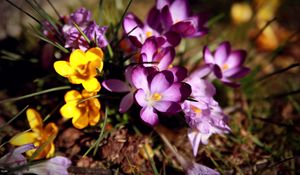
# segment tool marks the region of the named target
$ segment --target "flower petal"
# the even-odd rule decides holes
[[[189,97],[191,93],[191,86],[189,84],[185,83],[175,83],[171,85],[167,90],[163,92],[162,98],[161,100],[167,101],[182,102],[188,98],[186,97]]]
[[[76,118],[82,115],[82,111],[78,108],[77,107],[77,102],[75,101],[73,102],[69,102],[62,106],[60,110],[61,115],[66,119],[68,119],[74,117]]]
[[[86,59],[92,62],[92,65],[99,69],[101,71],[103,67],[103,63],[102,59],[103,57],[103,53],[101,49],[97,47],[93,48],[92,48],[88,50],[85,54]]]
[[[186,0],[175,0],[170,6],[170,10],[174,23],[181,21],[187,18],[188,17],[189,9],[188,4]]]
[[[207,46],[204,46],[203,53],[204,59],[206,63],[211,64],[215,64],[215,60],[211,52]]]
[[[69,62],[65,61],[56,61],[54,64],[54,68],[56,72],[60,75],[64,77],[66,77],[74,73],[74,69],[70,66]]]
[[[86,125],[87,127],[89,123],[89,119],[87,114],[88,113],[84,114],[78,117],[73,117],[72,122],[74,127],[76,127],[78,129],[82,129],[86,127]]]
[[[157,73],[153,78],[150,85],[150,90],[152,94],[155,93],[160,93],[164,91],[169,88],[172,84],[174,80],[174,78],[172,72],[168,71],[163,71],[158,73]]]
[[[142,66],[137,66],[137,67],[133,69],[132,74],[132,81],[134,85],[137,89],[141,88],[147,91],[149,89],[148,87],[148,83],[146,69]]]
[[[30,127],[34,132],[38,133],[42,130],[43,126],[43,122],[39,113],[35,110],[31,108],[30,108],[26,110],[27,119],[29,123]]]
[[[235,50],[237,51],[232,51],[229,56],[227,60],[226,61],[227,66],[228,64],[229,69],[235,67],[240,66],[244,63],[246,56],[247,52],[246,54],[246,51],[242,50]]]
[[[187,69],[183,67],[179,66],[175,66],[170,69],[167,69],[172,72],[174,77],[174,82],[180,82],[184,80],[187,76]]]
[[[141,115],[142,120],[151,125],[154,125],[158,123],[158,117],[153,107],[143,107],[140,112],[140,117]]]
[[[52,123],[49,123],[45,126],[44,131],[49,137],[56,137],[57,133],[58,133],[58,129],[55,123],[51,122]]]
[[[229,55],[230,51],[230,43],[228,42],[224,42],[220,44],[216,50],[214,55],[215,59],[215,62],[219,65],[223,65],[223,64],[227,59]]]
[[[85,54],[82,50],[78,49],[77,49],[73,51],[70,56],[69,62],[72,68],[77,68],[78,66],[87,64],[88,60],[85,58]]]
[[[142,61],[145,62],[151,62],[155,60],[153,60],[154,54],[157,50],[158,49],[157,46],[155,39],[155,37],[151,37],[147,39],[146,40],[143,45],[141,49],[141,54],[146,54],[144,55],[146,56],[142,57]]]
[[[128,111],[128,110],[132,105],[134,101],[134,92],[131,92],[127,94],[122,98],[119,109],[119,112],[124,113]]]
[[[82,95],[76,90],[71,90],[67,92],[64,97],[65,102],[76,101],[82,98]]]
[[[193,149],[193,155],[196,156],[198,152],[199,147],[201,140],[201,136],[199,132],[200,131],[198,131],[194,129],[188,129],[188,137]]]
[[[143,89],[139,89],[135,94],[135,98],[138,104],[142,107],[143,107],[147,106],[148,102],[147,104],[146,98],[146,94],[144,90]]]
[[[92,92],[98,92],[101,88],[101,86],[99,82],[96,78],[91,78],[87,80],[82,83],[82,85],[87,91]]]
[[[173,62],[175,55],[175,51],[173,47],[168,47],[163,49],[157,54],[156,54],[153,60],[153,61],[158,62],[157,68],[158,66],[159,70],[163,70],[167,69],[169,65]]]
[[[14,145],[19,146],[27,144],[34,143],[38,136],[36,133],[32,132],[24,132],[20,133],[16,135],[10,140],[10,144]]]
[[[167,113],[171,113],[173,114],[178,112],[181,111],[181,107],[177,102],[169,101],[158,101],[154,103],[153,106],[155,109],[161,112]]]
[[[102,86],[106,89],[111,92],[128,92],[130,91],[130,87],[124,82],[120,80],[116,79],[110,79],[106,80],[102,82]]]

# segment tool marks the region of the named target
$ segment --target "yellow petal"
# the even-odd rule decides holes
[[[50,144],[50,149],[47,154],[46,157],[47,159],[53,157],[55,152],[55,147],[53,143]]]
[[[75,127],[79,129],[83,129],[84,128],[88,125],[89,121],[88,116],[89,115],[85,114],[79,117],[73,117],[72,122],[74,126]]]
[[[103,66],[103,60],[102,62],[103,57],[103,53],[101,49],[97,47],[89,49],[86,53],[86,59],[87,59],[92,62],[92,63],[95,67],[100,69],[100,71],[102,70]]]
[[[70,75],[68,78],[70,82],[70,83],[75,84],[80,84],[86,80],[82,78],[75,75]]]
[[[90,111],[89,116],[89,124],[92,126],[96,125],[99,121],[100,119],[100,112],[99,111],[96,113]]]
[[[31,128],[34,132],[39,133],[43,127],[43,122],[39,113],[35,110],[31,108],[29,108],[29,110],[28,108],[26,112],[27,118],[27,119]]]
[[[57,128],[56,124],[51,122],[52,123],[48,123],[44,129],[43,131],[44,133],[47,137],[46,139],[50,138],[51,137],[55,138],[58,132],[58,128]]]
[[[75,106],[77,106],[77,102],[73,101],[75,102],[69,102],[65,104],[65,105],[61,107],[60,112],[62,116],[66,119],[68,119],[74,117],[78,117],[82,115],[82,114],[81,110],[77,107]]]
[[[24,132],[20,133],[15,136],[10,140],[10,144],[17,146],[26,145],[24,144],[34,143],[38,135],[36,133],[32,132]]]
[[[82,50],[78,49],[77,49],[71,53],[70,57],[70,61],[69,61],[72,68],[74,68],[74,69],[81,65],[87,64],[88,60],[85,58],[85,54]]]
[[[67,92],[64,97],[65,102],[77,101],[78,100],[82,98],[82,96],[79,91],[75,90],[71,90]]]
[[[66,61],[56,61],[54,64],[54,68],[57,73],[64,77],[66,77],[72,74],[74,74],[74,69],[71,68],[70,64]]]
[[[83,86],[87,91],[92,92],[98,92],[101,88],[101,86],[99,82],[96,78],[91,78],[87,80],[82,83]]]

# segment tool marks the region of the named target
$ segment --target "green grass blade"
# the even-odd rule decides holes
[[[24,112],[29,106],[28,104],[25,108],[24,108],[17,114],[7,122],[1,126],[0,127],[0,134],[3,128],[4,128],[12,122]]]

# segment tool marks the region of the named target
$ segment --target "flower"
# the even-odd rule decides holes
[[[32,144],[26,144],[21,146],[17,148],[16,148],[8,153],[2,157],[0,159],[0,167],[3,168],[11,168],[24,165],[28,162],[27,161],[26,158],[21,154],[29,150],[35,149],[36,147]]]
[[[69,22],[71,25],[73,21],[74,22],[78,25],[81,26],[87,25],[91,20],[92,15],[90,11],[82,7],[78,9],[74,12],[70,14],[70,18],[71,20]]]
[[[245,2],[236,2],[238,3],[234,3],[231,8],[231,17],[234,23],[236,24],[240,24],[248,22],[251,18],[253,13],[251,7],[249,3]]]
[[[140,112],[140,116],[145,122],[149,124],[154,125],[158,122],[158,118],[157,111],[165,113],[176,113],[181,111],[180,103],[184,101],[191,93],[191,88],[188,84],[180,82],[174,82],[174,77],[171,71],[166,70],[159,72],[149,73],[149,71],[142,66],[138,66],[133,70],[132,77],[132,81],[136,88],[138,89],[135,95],[135,98],[137,102],[142,108]]]
[[[42,145],[46,144],[44,148],[34,159],[49,158],[54,155],[55,149],[55,147],[53,141],[55,138],[58,132],[58,130],[57,126],[53,123],[48,123],[44,128],[43,126],[43,122],[39,113],[35,110],[31,108],[28,108],[26,112],[28,122],[32,131],[24,132],[20,133],[13,137],[10,141],[11,144],[17,146],[21,146],[27,144],[33,143],[36,147],[42,146]],[[33,150],[27,151],[26,154],[31,157],[35,150],[34,148]]]
[[[89,49],[86,53],[78,49],[75,50],[71,53],[69,61],[57,61],[54,63],[54,67],[57,73],[64,77],[67,77],[71,83],[76,84],[82,84],[84,88],[88,91],[92,92],[93,91],[99,91],[101,87],[100,83],[98,81],[95,77],[97,74],[97,68],[100,72],[101,71],[103,67],[103,63],[102,59],[103,57],[103,53],[101,49],[97,47]]]
[[[230,129],[226,123],[227,118],[223,113],[217,102],[212,98],[215,94],[215,89],[213,85],[209,81],[201,79],[197,76],[192,76],[197,74],[191,74],[186,81],[191,87],[192,91],[191,96],[197,101],[190,101],[186,100],[182,105],[183,112],[185,113],[185,117],[188,124],[190,128],[188,130],[188,137],[191,144],[193,148],[193,153],[196,157],[200,143],[207,144],[210,136],[215,133],[219,133],[219,134],[228,132]]]
[[[69,174],[67,170],[70,166],[71,165],[71,161],[67,158],[62,156],[57,156],[50,159],[37,164],[34,164],[28,167],[30,168],[24,172],[27,173],[40,174],[55,175],[67,175]]]
[[[134,93],[136,90],[136,88],[132,82],[132,81],[131,77],[134,66],[128,66],[125,71],[125,76],[127,83],[122,81],[118,79],[112,79],[104,80],[102,83],[103,87],[109,91],[112,92],[124,93],[128,92],[127,93],[122,99],[120,103],[119,112],[124,113],[129,110],[129,109],[132,105],[134,101]]]
[[[186,174],[189,175],[220,175],[220,173],[206,166],[199,164],[195,162],[193,162],[190,167],[186,170]]]
[[[66,119],[72,118],[72,122],[75,128],[82,129],[89,125],[93,126],[97,124],[100,118],[100,110],[101,106],[99,101],[97,98],[93,98],[96,94],[96,92],[88,92],[87,90],[83,90],[81,94],[77,91],[75,90],[71,90],[66,93],[64,97],[66,103],[60,110],[61,115]]]
[[[211,69],[215,76],[219,79],[225,84],[235,87],[239,86],[239,84],[233,82],[229,79],[235,78],[239,78],[243,77],[247,74],[249,73],[250,69],[246,67],[243,66],[246,56],[246,51],[242,50],[231,50],[231,47],[229,42],[222,42],[213,54],[211,52],[207,46],[205,46],[203,51],[204,59],[207,65],[209,65]]]
[[[177,33],[181,35],[181,37],[198,37],[203,35],[207,33],[208,29],[204,26],[204,22],[205,24],[206,20],[204,16],[198,15],[193,15],[190,8],[187,0],[172,0],[171,2],[168,0],[157,0],[156,7],[160,11],[162,24],[165,31],[172,31]]]

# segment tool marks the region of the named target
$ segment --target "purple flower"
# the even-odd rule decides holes
[[[158,9],[161,11],[161,19],[163,27],[165,31],[172,31],[177,33],[181,35],[181,37],[198,37],[203,35],[207,33],[208,29],[204,26],[204,24],[206,20],[203,16],[199,15],[193,15],[190,8],[188,3],[187,0],[175,0],[171,1],[167,0],[157,0],[156,7]]]
[[[189,168],[187,170],[186,174],[189,175],[220,175],[220,173],[206,166],[193,162]]]
[[[128,66],[125,71],[125,77],[127,82],[122,81],[118,79],[110,79],[103,81],[102,86],[109,91],[113,92],[122,93],[127,93],[122,99],[119,108],[119,112],[124,113],[131,107],[134,101],[134,93],[136,90],[135,86],[133,84],[131,79],[132,71],[134,67],[132,66]]]
[[[197,101],[190,101],[186,100],[182,105],[183,112],[185,113],[185,117],[188,124],[190,128],[188,130],[188,136],[191,144],[193,148],[193,154],[195,155],[197,154],[200,143],[207,144],[210,136],[215,133],[219,133],[219,134],[228,132],[230,129],[226,123],[227,117],[223,113],[217,102],[212,98],[215,94],[215,88],[211,83],[196,76],[190,76],[186,81],[191,87],[192,91],[191,96]]]
[[[162,47],[162,44],[165,42],[162,42],[158,39],[155,37],[151,37],[147,39],[146,40],[141,49],[141,58],[142,62],[148,62],[145,64],[143,64],[144,66],[149,67],[154,65],[155,66],[160,70],[164,70],[168,68],[170,66],[174,59],[175,55],[175,49],[172,47]],[[152,61],[152,65],[151,63]]]
[[[248,68],[243,66],[246,56],[246,52],[243,50],[231,50],[231,47],[229,42],[224,42],[219,45],[213,55],[207,46],[205,46],[203,51],[204,59],[207,65],[209,65],[214,75],[219,79],[225,84],[235,87],[239,85],[239,84],[232,82],[231,79],[244,77],[251,70]]]
[[[92,16],[90,11],[82,7],[78,9],[74,12],[70,14],[70,19],[72,20],[68,22],[71,24],[72,24],[72,22],[76,23],[79,26],[84,26],[88,24],[91,20],[91,16]]]
[[[71,161],[67,158],[62,156],[57,156],[50,159],[37,164],[31,165],[27,171],[26,169],[26,173],[40,174],[55,175],[67,175],[69,174],[67,170],[70,166],[71,165]]]
[[[174,77],[172,71],[165,70],[160,72],[156,72],[152,74],[148,72],[146,68],[142,66],[138,66],[133,70],[132,75],[132,81],[136,88],[138,89],[135,95],[136,102],[142,107],[140,114],[142,120],[149,124],[154,125],[158,122],[158,118],[157,111],[165,113],[176,113],[181,111],[180,103],[184,101],[191,93],[191,88],[188,84],[179,82],[174,82]]]
[[[83,32],[91,41],[95,41],[98,47],[102,48],[107,46],[108,43],[105,37],[105,34],[107,30],[107,26],[101,27],[98,25],[97,25],[95,21],[92,21],[85,29]]]
[[[21,154],[29,150],[34,149],[35,149],[35,146],[32,144],[27,144],[22,146],[21,146],[13,150],[2,157],[0,159],[0,167],[3,168],[11,168],[23,165],[25,165],[27,162],[26,158]]]

